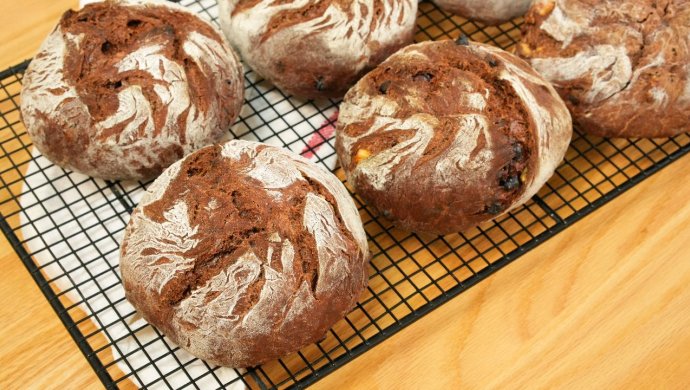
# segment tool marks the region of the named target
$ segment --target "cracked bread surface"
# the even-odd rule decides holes
[[[103,179],[147,179],[158,175],[165,168],[186,154],[226,137],[241,108],[244,92],[242,69],[238,59],[219,31],[183,7],[167,2],[131,0],[112,0],[88,5],[77,11],[68,10],[43,43],[24,75],[21,103],[22,118],[33,141],[42,154],[58,165]]]
[[[580,128],[585,132],[607,137],[660,137],[671,136],[687,131],[690,118],[690,0],[618,0],[606,1],[580,0],[538,0],[531,8],[522,27],[523,41],[518,47],[517,53],[530,62],[532,66],[554,85],[563,98]]]
[[[246,63],[255,71],[285,92],[301,98],[340,98],[365,73],[398,49],[412,43],[417,11],[417,0],[310,0],[288,1],[258,0],[219,0],[220,24],[228,39],[239,52]]]
[[[147,320],[183,348],[206,361],[232,367],[254,366],[285,355],[322,338],[328,329],[352,308],[367,284],[369,253],[366,238],[357,209],[344,186],[333,174],[300,157],[278,148],[248,141],[233,141],[203,148],[170,167],[151,186],[131,217],[121,248],[121,271],[127,298]]]
[[[341,105],[336,134],[336,149],[342,166],[359,195],[397,226],[411,231],[443,234],[458,232],[506,212],[529,200],[552,174],[564,155],[572,135],[571,119],[565,106],[553,88],[520,58],[494,47],[462,40],[419,43],[402,49],[365,76],[349,91]]]

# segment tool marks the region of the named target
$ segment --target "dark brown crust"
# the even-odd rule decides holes
[[[190,294],[221,272],[230,268],[240,256],[251,250],[262,261],[270,261],[270,267],[284,273],[279,256],[282,244],[272,242],[270,236],[276,233],[293,244],[295,255],[293,262],[293,273],[297,279],[294,291],[281,291],[276,293],[293,297],[304,280],[309,286],[316,301],[309,310],[310,316],[297,320],[297,324],[287,329],[280,327],[286,308],[276,307],[274,312],[260,313],[264,317],[275,318],[275,327],[272,332],[258,332],[252,329],[244,329],[234,334],[236,338],[225,340],[211,346],[204,359],[215,363],[237,367],[253,366],[285,355],[320,339],[326,331],[350,309],[366,284],[366,263],[355,239],[340,216],[335,198],[322,184],[307,177],[281,190],[281,199],[271,197],[260,182],[246,175],[253,163],[247,154],[237,161],[221,156],[221,146],[211,146],[200,150],[184,160],[177,176],[171,181],[160,199],[135,212],[141,212],[154,222],[165,223],[164,213],[180,201],[187,205],[189,225],[199,227],[194,238],[199,242],[191,249],[179,254],[193,260],[193,268],[178,272],[159,294],[140,284],[131,283],[132,273],[141,272],[130,260],[123,264],[123,280],[128,299],[148,321],[181,346],[186,347],[184,340],[189,340],[184,333],[195,330],[197,325],[184,322],[178,324],[177,308]],[[346,245],[345,252],[352,274],[341,275],[340,284],[325,292],[316,292],[320,277],[317,244],[312,235],[304,228],[304,214],[307,193],[316,193],[327,201],[335,211],[337,228]],[[240,298],[231,313],[207,313],[208,316],[238,316],[241,320],[257,303],[267,276],[262,273]],[[129,259],[127,237],[138,232],[128,231],[122,245],[122,259]],[[207,209],[210,199],[215,200],[216,206],[212,212]],[[272,260],[268,259],[269,246],[274,254]],[[145,255],[157,253],[147,249]],[[214,296],[206,296],[207,301],[213,300]],[[239,344],[243,353],[236,353]],[[257,152],[268,147],[262,145]],[[221,339],[230,335],[217,335]]]
[[[65,77],[73,83],[95,121],[100,121],[115,113],[118,107],[117,92],[131,84],[142,85],[144,94],[153,105],[154,121],[158,130],[162,128],[167,110],[153,90],[155,82],[149,73],[141,71],[119,72],[115,66],[126,55],[143,46],[158,43],[163,47],[161,53],[167,58],[183,66],[189,81],[189,93],[193,103],[202,111],[207,111],[212,96],[217,93],[229,97],[233,94],[229,85],[226,90],[216,91],[212,81],[205,76],[200,68],[182,49],[182,43],[190,32],[196,32],[215,40],[221,40],[220,36],[207,24],[190,14],[159,7],[125,7],[107,2],[91,4],[78,11],[68,10],[62,17],[59,23],[64,33],[75,35],[85,34],[79,48],[73,47],[68,49],[65,66]],[[232,114],[224,110],[222,119],[225,123]],[[180,127],[180,135],[184,134],[184,128]]]
[[[467,47],[458,45],[450,40],[422,48],[430,60],[391,59],[372,71],[358,83],[357,88],[363,94],[373,96],[384,94],[398,104],[397,118],[405,118],[420,113],[427,113],[440,120],[433,137],[415,165],[413,175],[395,174],[401,163],[392,172],[392,184],[384,190],[376,190],[363,176],[354,181],[358,193],[397,225],[408,230],[445,234],[458,231],[486,220],[504,211],[523,193],[524,187],[520,177],[523,172],[533,170],[536,158],[532,152],[535,148],[533,136],[534,125],[521,100],[508,82],[498,79],[505,65],[501,60],[490,54],[479,56]],[[463,105],[461,97],[469,91],[480,91],[489,90],[486,112],[494,154],[487,177],[464,182],[460,176],[451,187],[438,183],[435,177],[437,163],[448,157],[448,149],[458,130],[454,115],[477,113],[475,109]],[[352,172],[357,165],[357,152],[364,149],[373,155],[412,136],[413,130],[392,130],[377,132],[362,138],[354,144],[344,166],[346,172]],[[345,152],[341,140],[342,135],[353,136],[364,133],[372,125],[369,117],[337,129],[342,133],[335,144],[342,162]],[[423,106],[411,107],[404,102],[412,94]],[[477,140],[480,147],[487,141],[482,137]],[[467,90],[463,88],[462,83],[470,85]]]
[[[309,99],[328,98],[341,98],[355,82],[370,70],[371,65],[354,74],[350,64],[341,64],[338,59],[328,58],[328,49],[320,39],[312,37],[307,37],[294,43],[294,51],[275,58],[271,67],[274,74],[264,76],[279,87],[284,92],[295,96]],[[409,38],[401,39],[401,43],[387,48],[383,48],[380,57],[385,58],[404,45],[403,41],[411,42],[411,34]],[[294,53],[302,53],[302,55],[294,55]],[[305,64],[310,64],[306,68]]]
[[[350,0],[322,0],[315,2],[309,2],[301,8],[297,9],[284,10],[278,13],[271,18],[268,23],[268,28],[261,38],[261,42],[265,41],[278,31],[289,28],[302,22],[323,16],[326,11],[331,5],[335,5],[347,12],[348,15],[351,19],[353,16],[349,7]]]
[[[607,137],[666,137],[687,131],[690,120],[690,98],[681,98],[688,82],[688,63],[690,56],[688,37],[690,30],[690,2],[683,0],[617,0],[611,1],[567,0],[563,3],[579,4],[579,8],[587,11],[586,16],[592,18],[591,24],[564,48],[564,43],[554,38],[540,27],[555,9],[550,3],[536,4],[529,11],[522,26],[523,44],[519,47],[518,54],[529,60],[540,58],[568,58],[587,51],[598,45],[611,45],[615,47],[624,47],[631,61],[633,73],[639,70],[638,75],[612,96],[603,100],[591,101],[586,96],[595,87],[593,78],[589,74],[570,80],[553,82],[556,88],[570,110],[577,125],[585,132]],[[664,91],[668,100],[667,104],[655,104],[652,90]],[[659,56],[663,56],[664,62],[659,66],[646,66]]]
[[[79,37],[77,46],[75,39],[64,38],[67,45],[62,70],[65,82],[75,88],[80,101],[86,108],[82,115],[87,117],[72,118],[65,114],[69,109],[48,113],[29,107],[42,121],[29,130],[33,137],[44,137],[46,142],[37,142],[43,154],[59,165],[105,179],[147,179],[157,175],[166,167],[183,156],[186,147],[196,149],[210,143],[206,138],[220,139],[239,113],[243,97],[236,92],[243,89],[229,79],[218,88],[219,79],[223,73],[199,63],[188,55],[182,47],[191,33],[199,34],[225,45],[223,37],[209,25],[191,13],[174,9],[163,4],[136,5],[124,2],[108,1],[88,5],[78,11],[69,10],[63,14],[57,26],[63,37]],[[117,66],[126,56],[140,48],[157,44],[162,48],[158,54],[180,65],[186,77],[185,89],[189,96],[189,107],[177,117],[173,123],[166,124],[169,102],[164,102],[154,90],[162,83],[145,70],[118,71]],[[145,132],[146,121],[141,124],[136,135],[129,134],[125,140],[120,136],[130,121],[125,120],[110,128],[102,129],[97,135],[94,125],[116,114],[120,108],[118,93],[133,85],[139,86],[151,109],[153,124],[152,135]],[[192,115],[209,114],[209,122],[215,124],[207,137],[200,137],[192,141],[186,139],[187,131],[203,131],[187,128],[191,106],[197,111]],[[175,134],[180,143],[143,144],[138,141],[159,138],[164,128],[170,138]],[[236,73],[241,84],[241,67],[238,62],[235,69],[224,69],[226,75]],[[24,89],[28,93],[43,85],[25,84]],[[116,165],[113,153],[116,148],[122,148],[117,154],[123,156]],[[63,101],[59,107],[66,107],[70,102],[70,98]],[[55,89],[52,94],[61,95],[67,91]],[[47,53],[39,53],[36,58],[44,58]],[[112,146],[112,139],[117,140],[117,146]],[[143,158],[128,158],[132,156],[148,156]],[[191,143],[201,141],[206,143],[199,145]]]
[[[153,221],[164,222],[163,214],[177,202],[184,201],[188,206],[190,226],[199,226],[202,232],[220,232],[219,236],[204,237],[194,249],[183,254],[195,260],[193,269],[177,277],[161,294],[160,300],[173,306],[182,300],[189,291],[197,288],[224,269],[228,268],[240,255],[250,249],[260,258],[266,258],[270,235],[275,232],[294,243],[300,244],[294,264],[299,280],[305,279],[311,286],[315,286],[318,279],[318,262],[313,237],[304,230],[302,217],[307,193],[313,190],[308,181],[299,182],[282,191],[284,200],[280,203],[271,198],[256,180],[240,174],[249,164],[249,159],[246,155],[243,160],[238,162],[220,156],[220,146],[213,146],[199,151],[185,160],[177,178],[171,182],[162,199],[146,206],[142,212]],[[312,183],[323,196],[337,209],[333,196],[316,183]],[[203,210],[209,199],[216,199],[219,208],[211,214]],[[341,224],[340,229],[350,244],[355,245],[350,233]],[[162,319],[169,318],[171,314],[168,310],[158,315]]]
[[[292,26],[321,17],[331,5],[337,6],[349,19],[352,26],[346,34],[356,34],[352,1],[342,0],[317,0],[308,2],[303,8],[284,10],[271,17],[264,32],[255,39],[253,50],[264,53],[250,65],[261,75],[278,86],[282,91],[295,96],[309,99],[342,97],[355,82],[375,66],[396,51],[413,41],[414,30],[411,28],[403,33],[389,34],[390,42],[379,42],[368,37],[364,37],[372,54],[362,69],[355,69],[360,59],[355,57],[344,60],[340,53],[332,53],[332,42],[325,41],[317,28],[307,34],[290,36],[277,43],[267,44],[269,39],[290,30]],[[383,14],[383,3],[392,0],[375,0],[372,9],[366,11],[381,16],[373,18],[369,30],[380,29],[384,23],[402,24],[403,20],[390,21],[391,17]],[[255,0],[239,1],[232,11],[232,16],[249,11],[260,2]],[[282,0],[274,2],[275,6],[281,4]],[[244,55],[247,60],[251,62],[250,56]],[[247,32],[238,31],[233,33],[242,34]],[[356,55],[364,56],[363,52]]]
[[[313,36],[306,36],[300,40],[291,43],[295,45],[294,51],[276,59],[277,78],[283,80],[280,87],[291,94],[301,97],[312,98],[341,98],[353,84],[374,67],[402,47],[412,42],[413,38],[413,31],[411,30],[405,34],[400,35],[396,41],[386,46],[372,40],[369,45],[374,49],[375,55],[370,59],[367,66],[358,72],[354,73],[350,64],[343,63],[338,59],[329,59],[328,54],[330,49],[324,46],[325,41]],[[329,3],[338,3],[342,9],[351,12],[346,1],[320,1],[318,7],[310,7],[307,13],[284,13],[271,20],[270,28],[260,40],[265,41],[277,31],[323,14]],[[380,0],[374,12],[382,13]],[[372,23],[377,22],[375,17]]]

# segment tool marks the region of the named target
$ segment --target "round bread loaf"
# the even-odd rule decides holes
[[[341,164],[358,194],[398,226],[412,231],[445,234],[459,231],[495,217],[524,203],[534,195],[552,174],[566,152],[572,133],[571,119],[565,105],[551,86],[518,57],[492,46],[469,42],[462,37],[458,42],[444,41],[419,43],[402,49],[364,77],[348,92],[341,106],[337,128],[336,148]]]
[[[532,0],[434,0],[435,3],[444,10],[457,14],[469,19],[481,21],[486,24],[493,25],[501,23],[525,14],[529,8]]]
[[[655,137],[670,136],[690,130],[690,49],[690,0],[620,0],[602,1],[580,0],[538,0],[528,13],[523,29],[524,41],[519,45],[518,53],[529,61],[534,68],[554,84],[572,113],[574,122],[584,131],[607,137]]]
[[[417,6],[417,0],[303,0],[290,2],[267,0],[219,0],[220,19],[221,27],[232,44],[237,48],[245,62],[256,72],[273,83],[284,92],[305,98],[342,97],[349,87],[366,72],[400,48],[412,42],[415,25]]]
[[[93,176],[108,179],[145,179],[153,177],[184,155],[223,138],[238,115],[243,101],[243,72],[238,59],[219,31],[182,7],[171,3],[136,0],[122,0],[91,4],[78,11],[67,11],[44,42],[25,73],[21,98],[21,111],[28,133],[42,154],[58,165]]]
[[[343,185],[333,174],[301,157],[278,148],[248,141],[232,141],[201,149],[169,167],[150,187],[131,216],[121,247],[121,272],[127,297],[143,317],[191,354],[213,363],[235,367],[254,366],[285,355],[322,338],[330,327],[352,308],[367,284],[368,244],[356,206]]]

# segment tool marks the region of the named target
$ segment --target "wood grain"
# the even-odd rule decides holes
[[[690,384],[690,261],[686,248],[690,237],[690,182],[687,178],[688,155],[530,253],[318,383],[315,388],[665,388],[688,388]],[[0,388],[100,388],[101,384],[5,239],[0,236],[0,260],[4,267],[0,295]],[[0,0],[0,69],[30,57],[63,11],[77,0],[33,0],[20,2]]]
[[[32,57],[43,40],[53,28],[62,14],[69,8],[76,8],[79,0],[0,0],[0,25],[2,29],[0,35],[0,69],[4,69],[21,61]]]
[[[76,388],[85,389],[102,387],[94,372],[37,286],[26,269],[11,248],[4,235],[0,235],[0,263],[4,266],[0,286],[0,385],[1,389],[28,388],[44,389],[53,388]],[[25,1],[1,0],[0,5],[0,24],[3,28],[0,32],[0,70],[31,57],[65,10],[77,4],[77,0],[31,0]],[[6,170],[8,166],[0,166],[0,171]]]
[[[6,389],[19,388],[97,388],[97,378],[60,321],[17,257],[12,251],[3,235],[0,239],[0,264],[3,264],[2,282],[0,286],[0,296],[2,300],[0,308],[0,388]]]
[[[682,159],[497,273],[320,382],[316,388],[332,388],[337,385],[349,388],[537,388],[610,389],[614,388],[687,389],[690,384],[690,259],[686,246],[690,239],[690,209],[687,204],[690,194],[690,186],[679,183],[678,177],[686,177],[690,155]]]

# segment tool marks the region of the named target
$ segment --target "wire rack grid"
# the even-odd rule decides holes
[[[306,387],[376,345],[409,324],[475,284],[690,150],[690,139],[686,133],[669,139],[647,140],[604,139],[576,134],[565,159],[552,179],[532,201],[505,216],[460,233],[444,236],[422,236],[396,229],[373,213],[354,193],[373,253],[369,286],[355,308],[329,331],[325,339],[283,359],[245,370],[212,367],[180,349],[140,318],[125,298],[118,274],[118,244],[130,214],[149,183],[125,183],[96,180],[55,166],[32,149],[30,139],[20,121],[18,96],[27,61],[0,73],[0,227],[104,385],[109,388],[267,388]],[[290,149],[334,170],[336,158],[333,146],[333,130],[338,101],[307,102],[289,98],[248,70],[246,74],[247,100],[240,118],[231,130],[235,137],[261,141]],[[417,40],[455,39],[462,33],[473,39],[509,49],[519,36],[519,21],[488,28],[442,12],[429,2],[420,3]],[[214,0],[180,2],[214,21],[217,12]]]

